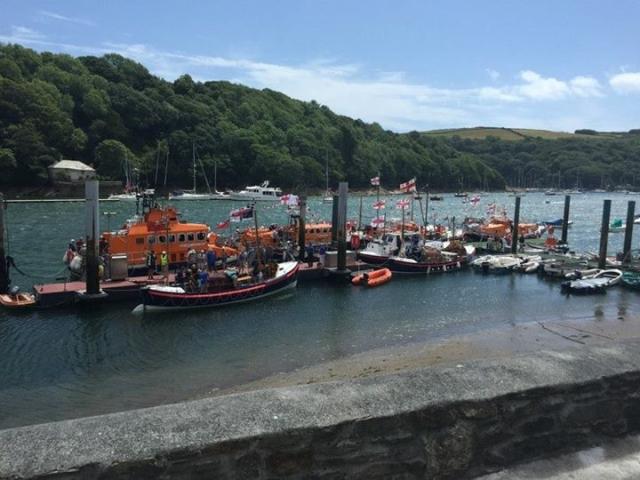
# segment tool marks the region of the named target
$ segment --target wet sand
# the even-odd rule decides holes
[[[623,313],[616,318],[593,317],[568,321],[556,321],[536,322],[514,325],[467,335],[463,335],[439,340],[371,350],[332,361],[270,376],[256,381],[226,389],[214,389],[206,392],[201,396],[215,396],[260,389],[362,378],[371,376],[391,374],[402,371],[425,368],[438,365],[454,365],[460,368],[477,359],[515,356],[540,350],[563,351],[582,348],[591,345],[605,345],[640,337],[640,318],[627,316]]]

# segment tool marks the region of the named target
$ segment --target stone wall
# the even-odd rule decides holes
[[[562,352],[540,352],[535,355],[409,372],[360,380],[257,391],[140,410],[0,431],[0,478],[110,479],[133,478],[162,478],[359,479],[468,478],[518,463],[574,451],[640,430],[640,342],[632,342],[606,347],[594,347]]]

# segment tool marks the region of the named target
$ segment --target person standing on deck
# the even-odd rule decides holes
[[[146,259],[146,263],[148,275],[148,279],[153,281],[155,272],[156,266],[156,257],[153,251],[149,250],[147,253]]]
[[[196,263],[196,258],[197,254],[195,249],[192,247],[188,250],[187,255],[187,263],[188,265],[192,265]]]
[[[323,266],[325,265],[326,255],[326,249],[325,245],[321,245],[319,249],[319,263]]]
[[[160,263],[163,283],[168,283],[169,273],[169,265],[168,256],[166,252],[167,251],[162,251],[160,258]]]
[[[206,254],[206,259],[208,267],[209,272],[215,272],[217,267],[216,265],[217,261],[217,257],[215,251],[213,250],[208,250]]]

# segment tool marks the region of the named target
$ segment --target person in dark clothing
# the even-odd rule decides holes
[[[177,285],[183,288],[185,287],[185,272],[184,267],[180,267],[176,273],[176,275],[175,280]]]
[[[217,259],[215,251],[211,250],[208,250],[206,254],[206,258],[209,272],[215,272],[217,267],[216,268]]]
[[[156,257],[153,251],[149,250],[147,254],[146,259],[146,263],[148,274],[148,279],[153,280],[156,267]]]

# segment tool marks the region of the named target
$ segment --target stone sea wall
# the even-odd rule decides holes
[[[120,413],[0,431],[0,478],[103,479],[142,478],[373,479],[468,478],[518,463],[574,451],[640,430],[640,342],[630,342],[558,352],[542,352],[532,355],[428,369],[360,380],[257,391]]]

